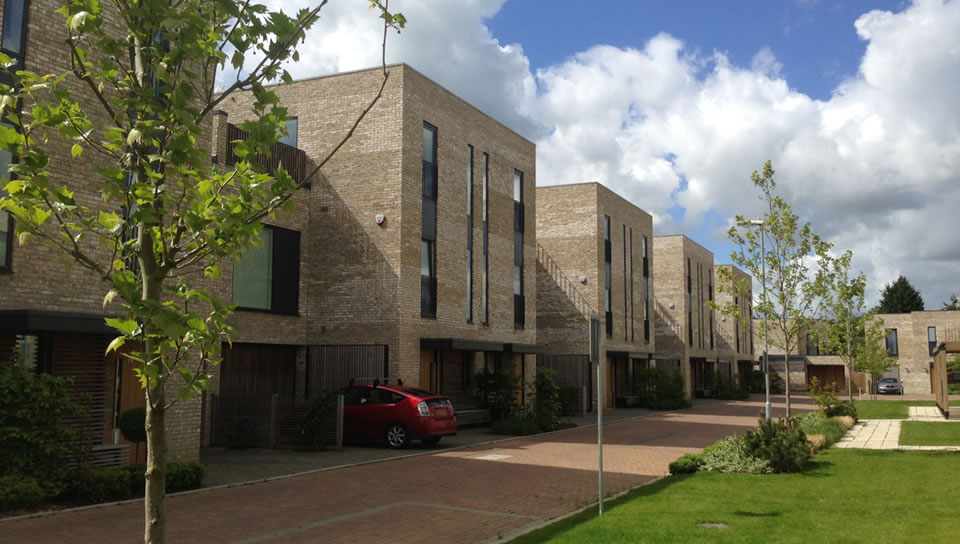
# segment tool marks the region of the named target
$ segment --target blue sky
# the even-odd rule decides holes
[[[938,309],[951,293],[960,293],[960,244],[955,217],[960,198],[960,0],[834,1],[823,0],[653,1],[599,0],[391,0],[390,7],[405,14],[409,25],[388,43],[387,61],[407,63],[537,144],[537,185],[598,180],[653,215],[656,234],[684,233],[714,251],[717,263],[729,260],[726,227],[734,215],[759,216],[762,212],[749,176],[770,159],[777,171],[778,190],[800,216],[839,250],[853,250],[855,267],[868,275],[868,303],[876,303],[883,285],[905,274],[921,292],[929,309]],[[381,30],[362,0],[332,1],[301,50],[301,62],[290,68],[295,78],[373,66],[379,63]],[[297,7],[304,0],[264,0],[272,6]]]
[[[508,1],[489,22],[489,28],[501,42],[521,44],[534,69],[562,62],[571,55],[597,44],[604,43],[624,48],[639,47],[658,33],[666,32],[682,39],[692,48],[708,52],[715,50],[725,51],[736,64],[749,66],[756,52],[765,47],[770,48],[783,67],[782,72],[794,88],[815,98],[826,99],[843,79],[856,73],[866,45],[854,32],[854,21],[862,14],[874,9],[899,11],[904,5],[903,0],[884,1],[818,0],[785,1],[755,0],[720,1],[673,1],[601,0],[596,2],[543,0]]]

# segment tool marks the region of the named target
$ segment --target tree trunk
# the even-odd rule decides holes
[[[152,402],[148,402],[146,408],[147,464],[145,476],[145,497],[144,501],[145,517],[144,543],[149,544],[163,544],[165,540],[166,514],[165,509],[165,488],[167,453],[167,444],[165,424],[165,411],[163,406],[165,402],[163,387],[159,386],[152,389],[150,394]]]
[[[785,414],[786,419],[791,417],[791,408],[790,385],[790,365],[789,360],[790,354],[789,350],[786,350],[785,359],[785,405],[786,409]]]

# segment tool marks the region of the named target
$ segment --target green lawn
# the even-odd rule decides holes
[[[930,446],[960,446],[960,423],[939,422],[905,421],[901,425],[900,445]]]
[[[944,475],[960,474],[960,456],[953,452],[846,450],[831,449],[818,455],[805,472],[785,475],[754,475],[703,473],[669,477],[608,503],[604,516],[598,518],[594,508],[518,539],[522,543],[545,542],[596,543],[623,542],[799,543],[818,542],[868,543],[879,542],[952,542],[960,532],[960,486],[944,486]],[[699,528],[698,523],[725,523],[729,528]]]
[[[935,406],[935,401],[912,401],[890,400],[858,400],[854,402],[857,412],[858,419],[907,419],[909,416],[909,406]]]

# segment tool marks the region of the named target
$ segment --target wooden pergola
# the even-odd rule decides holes
[[[949,355],[960,353],[960,341],[943,342],[937,347],[934,353],[933,380],[934,393],[935,393],[937,406],[946,419],[949,419],[948,371],[947,367]]]

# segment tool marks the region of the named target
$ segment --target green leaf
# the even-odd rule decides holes
[[[103,302],[103,306],[104,308],[111,303],[118,293],[115,289],[111,289],[105,296]]]
[[[126,336],[131,336],[139,327],[138,323],[132,319],[106,318],[105,321],[107,325],[119,331]]]
[[[83,150],[82,146],[78,143],[76,143],[72,146],[71,150],[71,154],[73,158],[78,158],[82,155],[83,151]]]
[[[184,387],[177,390],[176,395],[177,400],[182,401],[189,401],[192,397],[192,390],[188,387]]]
[[[125,336],[119,336],[114,338],[108,346],[105,351],[105,355],[117,350],[122,347],[126,340]]]

